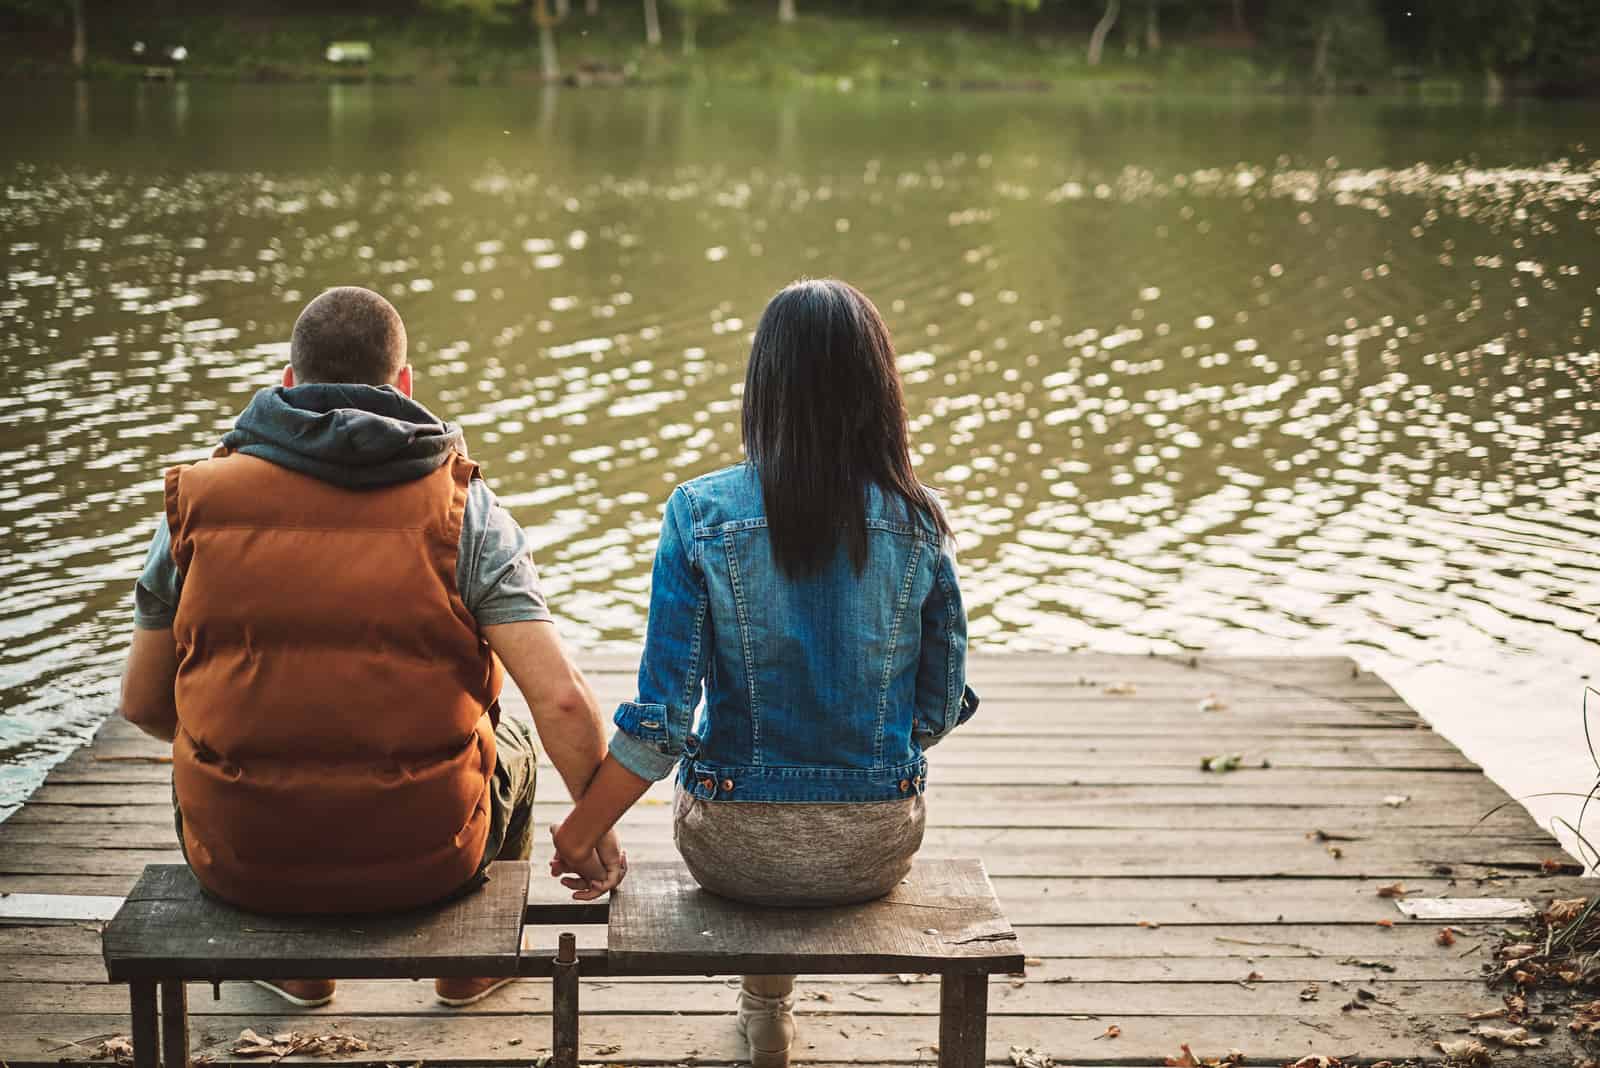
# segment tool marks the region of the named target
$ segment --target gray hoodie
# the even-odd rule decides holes
[[[460,427],[443,421],[392,387],[334,384],[308,384],[259,390],[222,442],[226,447],[348,489],[372,489],[408,481],[433,473],[454,451],[467,452]],[[469,487],[458,551],[457,580],[463,599],[480,626],[550,618],[523,530],[499,504],[483,480],[475,478]],[[135,625],[145,629],[166,629],[173,625],[184,579],[172,558],[168,525],[162,516],[135,588]]]

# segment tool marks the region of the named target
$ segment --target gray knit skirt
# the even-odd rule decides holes
[[[923,839],[926,815],[922,796],[884,802],[839,804],[706,801],[677,790],[675,799],[675,842],[689,870],[704,889],[725,897],[757,904],[780,906],[824,906],[862,902],[886,895],[906,876]]]

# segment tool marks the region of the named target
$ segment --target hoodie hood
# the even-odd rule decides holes
[[[273,463],[341,487],[355,489],[384,487],[425,477],[447,461],[452,452],[467,453],[461,427],[440,420],[421,405],[390,386],[315,383],[286,387],[260,389],[221,443],[226,448]]]

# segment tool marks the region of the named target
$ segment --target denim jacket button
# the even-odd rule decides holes
[[[730,779],[724,779],[721,784],[721,787],[724,792],[731,792],[734,788],[734,782]]]
[[[899,783],[899,790],[902,792],[907,792],[910,786],[909,781],[902,779]]]
[[[714,779],[708,777],[701,779],[699,785],[704,789],[714,792],[716,784]]]

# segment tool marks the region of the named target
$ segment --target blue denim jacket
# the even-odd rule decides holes
[[[867,509],[869,553],[864,573],[857,575],[844,548],[823,572],[796,581],[780,573],[771,556],[760,484],[752,467],[739,464],[680,485],[668,500],[655,565],[638,700],[620,705],[610,751],[626,768],[648,780],[663,780],[681,760],[680,787],[694,796],[715,801],[812,802],[874,802],[908,797],[925,789],[927,764],[922,752],[971,716],[979,702],[965,683],[966,624],[952,554],[930,522],[891,496],[872,490]],[[705,713],[695,725],[703,684]]]

